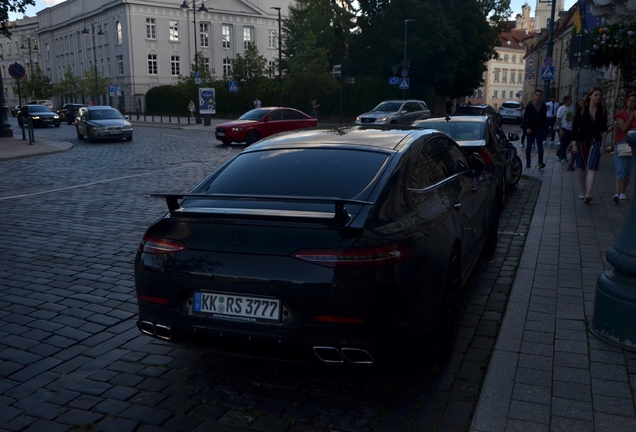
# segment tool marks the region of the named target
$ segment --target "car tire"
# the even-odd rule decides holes
[[[66,121],[68,125],[72,124],[71,118],[67,116]]]
[[[246,136],[245,141],[247,145],[250,145],[256,142],[260,139],[260,135],[258,131],[254,130],[251,130],[247,132]]]
[[[230,145],[231,143],[231,141],[227,140],[221,140],[222,144],[226,145]]]
[[[448,260],[446,282],[440,305],[440,314],[436,345],[436,351],[442,355],[447,355],[451,353],[458,333],[461,313],[462,275],[461,269],[460,256],[457,250],[454,248]]]
[[[521,160],[519,156],[515,156],[512,161],[509,168],[508,187],[515,188],[518,184],[521,178],[523,170],[523,165]]]
[[[124,138],[127,140],[125,141],[132,141],[133,137],[132,136]]]
[[[94,143],[95,142],[95,138],[90,134],[91,133],[87,131],[87,136],[88,140],[90,143]]]
[[[61,123],[58,123],[53,126],[57,127],[60,127]]]
[[[80,133],[78,128],[76,126],[77,138],[79,139],[83,139],[84,137],[84,135]]]

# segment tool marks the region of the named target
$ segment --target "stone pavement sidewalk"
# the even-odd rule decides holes
[[[18,159],[20,158],[52,154],[71,149],[73,144],[66,141],[56,141],[37,138],[35,142],[29,144],[28,138],[23,141],[20,131],[14,131],[14,137],[0,138],[0,160]]]
[[[470,430],[476,432],[521,431],[636,431],[636,415],[634,403],[636,392],[636,354],[604,343],[590,333],[589,326],[592,321],[597,277],[610,267],[605,258],[606,250],[616,242],[625,224],[634,196],[633,181],[627,192],[629,199],[618,204],[612,201],[614,190],[614,169],[613,156],[607,153],[603,155],[591,204],[578,200],[579,190],[578,172],[567,171],[567,164],[555,161],[556,146],[546,146],[546,170],[526,169],[525,174],[539,178],[542,184],[518,270],[514,280],[505,315],[489,365]],[[532,163],[536,167],[536,155]]]

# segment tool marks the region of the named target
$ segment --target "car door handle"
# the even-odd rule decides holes
[[[471,187],[471,191],[474,193],[476,193],[478,189],[478,188],[476,185]]]
[[[462,206],[462,204],[460,203],[455,203],[454,205],[454,209],[456,210],[460,210]]]

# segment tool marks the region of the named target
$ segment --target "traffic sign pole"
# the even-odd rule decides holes
[[[544,66],[548,67],[552,67],[552,60],[554,40],[554,23],[556,8],[556,1],[552,1],[551,13],[550,17],[549,32],[548,40],[546,46],[546,57],[544,60]],[[549,99],[550,84],[550,80],[544,80],[543,89],[543,100],[545,104]]]

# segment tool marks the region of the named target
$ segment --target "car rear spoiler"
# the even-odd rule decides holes
[[[210,217],[235,217],[249,219],[264,218],[270,220],[295,220],[306,223],[311,222],[332,225],[342,225],[349,221],[350,216],[346,209],[344,204],[373,205],[373,202],[333,197],[315,197],[293,196],[263,195],[231,194],[152,194],[151,197],[160,198],[165,198],[171,214],[196,213],[204,213]],[[185,208],[181,206],[180,201],[187,198],[214,200],[252,201],[308,203],[326,204],[333,203],[335,208],[333,213],[313,211],[294,210],[236,208],[214,207],[191,207]]]

